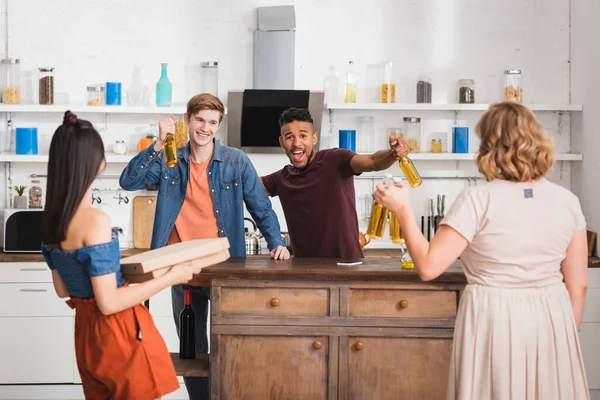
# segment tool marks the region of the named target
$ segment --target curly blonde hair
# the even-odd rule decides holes
[[[500,102],[490,106],[475,126],[475,130],[481,140],[476,162],[479,170],[487,181],[498,179],[516,182],[523,182],[539,180],[551,171],[555,159],[553,139],[548,135],[531,110],[521,104],[513,102]]]

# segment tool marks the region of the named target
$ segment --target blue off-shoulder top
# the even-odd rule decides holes
[[[94,294],[91,282],[91,277],[99,276],[114,273],[116,274],[117,288],[125,284],[125,280],[120,271],[120,254],[118,236],[117,230],[113,229],[111,242],[86,246],[73,251],[67,251],[51,248],[42,242],[41,250],[46,262],[51,270],[57,270],[69,293],[70,297],[87,298],[93,298]]]

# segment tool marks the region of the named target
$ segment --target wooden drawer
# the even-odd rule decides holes
[[[0,285],[0,317],[46,317],[73,316],[74,312],[65,302],[66,299],[59,298],[56,293],[53,284],[49,283],[9,283]]]
[[[245,288],[221,287],[220,304],[217,314],[220,310],[221,315],[240,315],[253,316],[278,315],[308,317],[320,317],[329,315],[330,307],[329,289],[287,288]]]
[[[52,273],[46,263],[41,262],[21,262],[15,263],[9,262],[11,263],[0,263],[0,283],[19,283],[23,282],[46,283],[52,283]]]
[[[373,317],[396,318],[450,318],[456,316],[457,304],[457,296],[455,291],[436,291],[389,289],[349,289],[348,294],[348,309],[350,317]]]

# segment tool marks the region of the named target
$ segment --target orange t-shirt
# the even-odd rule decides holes
[[[214,211],[212,200],[208,183],[208,175],[206,171],[211,159],[201,163],[195,163],[190,158],[190,173],[184,202],[173,229],[168,240],[168,244],[197,239],[218,238],[218,227]]]

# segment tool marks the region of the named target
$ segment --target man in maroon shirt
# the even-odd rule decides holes
[[[360,258],[364,257],[359,241],[358,223],[355,203],[354,176],[365,172],[385,170],[398,160],[408,154],[408,148],[405,142],[400,139],[397,146],[392,147],[392,142],[397,139],[390,136],[390,149],[382,150],[370,155],[360,155],[348,150],[336,148],[315,152],[314,147],[318,140],[318,134],[314,129],[312,117],[307,109],[291,108],[281,114],[279,122],[281,128],[280,145],[284,149],[292,164],[276,172],[260,178],[268,196],[279,196],[285,215],[295,257],[315,257]]]

